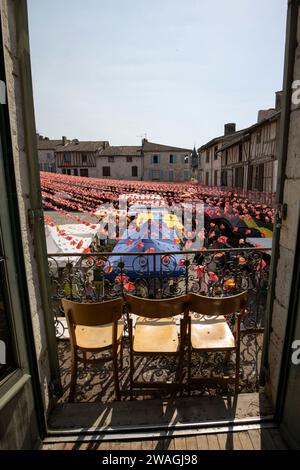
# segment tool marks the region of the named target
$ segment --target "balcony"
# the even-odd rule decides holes
[[[128,292],[141,297],[158,298],[168,298],[191,292],[212,296],[229,296],[245,290],[248,291],[247,310],[242,322],[241,347],[241,368],[240,393],[256,393],[260,390],[258,381],[262,348],[264,319],[271,254],[269,249],[237,248],[239,249],[223,249],[194,252],[126,253],[118,253],[118,257],[109,253],[48,255],[49,268],[54,318],[64,394],[61,400],[62,404],[67,400],[70,378],[71,355],[67,328],[60,300],[65,297],[73,300],[89,302],[106,300],[122,296]],[[110,365],[96,370],[88,365],[88,371],[79,368],[76,402],[101,402],[106,404],[114,401],[114,386]],[[234,361],[224,362],[222,353],[194,354],[192,371],[207,377],[223,375],[234,369]],[[174,359],[164,359],[155,360],[146,358],[139,365],[139,373],[148,381],[172,379],[176,371],[176,363]],[[126,318],[124,318],[125,325],[124,346],[124,367],[120,374],[121,390],[125,401],[129,396],[129,357]],[[205,386],[192,391],[192,396],[212,396],[219,397],[228,393],[228,389],[221,385],[213,388]],[[161,390],[157,391],[150,390],[136,399],[157,398],[166,397]],[[233,320],[229,319],[230,327],[233,327]]]

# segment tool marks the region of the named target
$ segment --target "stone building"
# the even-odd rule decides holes
[[[149,142],[144,138],[141,146],[110,146],[109,141],[81,141],[74,139],[70,141],[63,137],[62,141],[52,140],[38,136],[39,164],[41,171],[55,171],[59,173],[77,176],[117,179],[136,180],[165,181],[189,181],[191,176],[190,156],[192,150]]]
[[[56,148],[55,153],[56,164],[58,173],[66,174],[75,176],[92,177],[98,177],[97,168],[97,159],[101,152],[109,146],[109,141],[81,141],[74,139],[68,142],[64,138],[62,145]]]
[[[143,158],[142,167],[143,165],[142,176],[142,180],[159,181],[190,181],[190,157],[192,150],[190,149],[169,146],[150,142],[146,139],[142,139],[142,160]]]
[[[240,131],[236,132],[236,127],[235,123],[228,123],[224,125],[224,135],[215,138],[203,145],[198,149],[199,158],[198,173],[198,181],[202,184],[208,186],[221,186],[221,159],[219,153],[218,153],[221,147],[235,139],[239,134],[240,136]]]
[[[38,158],[40,171],[52,172],[56,172],[56,163],[55,152],[57,147],[61,146],[66,138],[62,136],[62,139],[57,140],[49,139],[48,137],[44,137],[38,134],[37,135],[37,140]]]
[[[221,186],[243,190],[244,194],[248,191],[255,191],[267,193],[271,193],[275,192],[277,180],[276,138],[279,132],[280,112],[280,100],[281,92],[276,92],[276,108],[272,109],[259,111],[258,116],[258,122],[251,126],[239,132],[232,140],[223,142],[221,147],[217,151],[217,159],[221,158]]]
[[[98,178],[104,178],[134,180],[142,180],[142,163],[141,146],[108,146],[98,154],[96,161],[96,173]]]

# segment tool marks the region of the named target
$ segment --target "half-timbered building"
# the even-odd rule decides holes
[[[80,141],[75,139],[68,143],[65,143],[56,149],[55,154],[56,158],[57,172],[70,175],[88,177],[97,177],[97,166],[96,162],[97,158],[104,149],[109,146],[109,141]]]

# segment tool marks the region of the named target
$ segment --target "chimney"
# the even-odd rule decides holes
[[[226,123],[224,126],[224,135],[226,136],[232,134],[234,134],[236,131],[236,123]]]
[[[283,92],[282,91],[279,91],[275,92],[275,107],[276,111],[279,111],[281,108],[281,104],[282,96]]]
[[[62,136],[62,145],[65,146],[66,144],[66,140],[67,142],[66,136]]]
[[[145,138],[142,138],[142,145],[143,147],[145,143],[149,141]]]

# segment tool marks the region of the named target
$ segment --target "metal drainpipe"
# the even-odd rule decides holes
[[[285,173],[287,157],[289,133],[292,87],[295,57],[297,27],[299,0],[288,0],[288,5],[286,29],[286,38],[283,85],[283,95],[281,115],[279,139],[277,147],[278,163],[277,188],[276,191],[276,207],[275,226],[273,235],[272,264],[270,276],[269,291],[267,302],[265,325],[265,329],[260,377],[260,385],[265,385],[269,378],[269,345],[272,328],[272,323],[273,307],[275,296],[276,273],[279,254],[279,246],[281,226],[281,222],[285,216],[286,208],[284,204],[284,193]]]
[[[29,223],[33,234],[35,254],[38,270],[42,304],[44,313],[45,326],[47,338],[49,365],[51,377],[49,386],[52,395],[59,397],[62,395],[62,388],[60,378],[59,366],[51,300],[49,286],[47,281],[48,277],[47,255],[44,226],[43,212],[41,202],[41,193],[37,152],[35,119],[34,112],[32,84],[29,43],[27,5],[25,0],[20,0],[15,8],[17,46],[17,52],[20,75],[20,79],[22,95],[22,111],[24,124],[25,147],[28,165],[29,188],[29,196],[31,208],[29,212]]]

